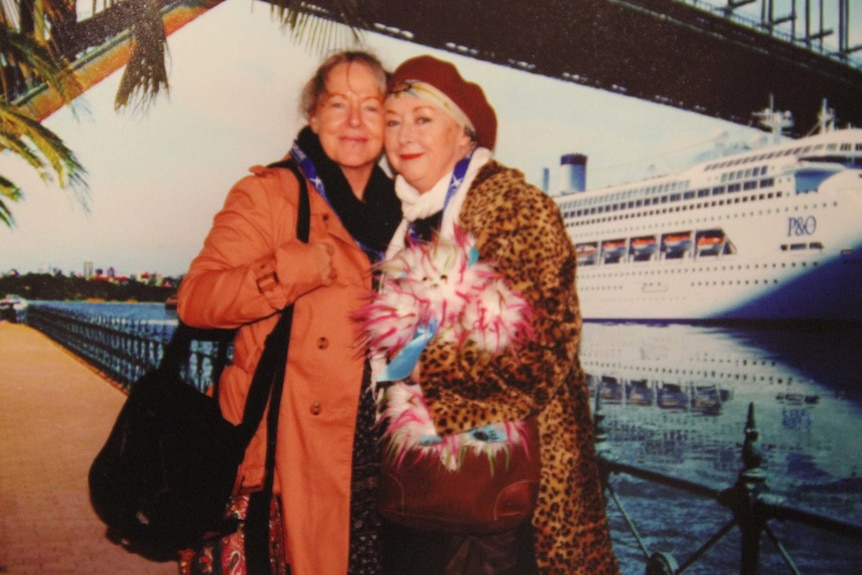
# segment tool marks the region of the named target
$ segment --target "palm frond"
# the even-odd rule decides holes
[[[169,86],[166,68],[167,44],[159,0],[127,0],[135,3],[134,10],[135,17],[131,26],[131,34],[132,50],[129,61],[124,71],[115,101],[115,109],[119,110],[134,102],[135,111],[145,112],[162,90],[169,93]]]
[[[62,188],[70,191],[81,206],[88,211],[89,188],[86,178],[87,172],[75,155],[64,143],[60,137],[28,116],[5,104],[0,104],[0,148],[9,150],[23,159],[36,170],[42,181],[55,182]]]
[[[330,10],[318,9],[310,11],[313,7],[301,0],[273,0],[271,6],[271,14],[284,28],[289,30],[297,43],[304,43],[307,50],[320,54],[354,45],[361,45],[363,41],[362,28],[367,24],[360,13],[360,0],[333,0],[334,8]]]
[[[4,73],[0,77],[0,86],[3,96],[9,101],[44,83],[57,92],[65,103],[69,103],[83,93],[83,88],[70,65],[61,58],[56,57],[53,53],[44,28],[46,24],[45,18],[38,17],[39,26],[30,34],[21,31],[15,27],[15,22],[7,18],[4,11],[0,24],[0,53],[3,57],[5,65]],[[43,1],[36,4],[42,5]]]
[[[20,188],[10,180],[0,175],[0,221],[8,227],[13,227],[15,222],[10,209],[7,204],[7,200],[11,202],[18,202],[23,198],[23,194]]]

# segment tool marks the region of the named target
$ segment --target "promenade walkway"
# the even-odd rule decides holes
[[[105,440],[126,396],[85,364],[41,333],[24,325],[0,322],[0,574],[20,575],[48,573],[54,575],[176,575],[177,564],[152,562],[128,552],[105,537],[105,528],[91,508],[88,496],[87,475],[90,464]]]

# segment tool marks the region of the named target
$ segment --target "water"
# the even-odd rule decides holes
[[[862,462],[857,439],[862,431],[862,355],[857,351],[862,343],[862,328],[724,328],[678,325],[586,323],[580,355],[594,393],[602,392],[609,442],[620,461],[650,468],[720,489],[732,486],[742,468],[741,451],[749,403],[753,403],[767,483],[772,493],[785,496],[787,503],[843,520],[862,524]],[[731,518],[718,504],[676,493],[622,475],[615,479],[622,501],[655,551],[672,551],[680,564]],[[773,526],[802,573],[858,573],[862,555],[852,540],[787,523]],[[739,538],[735,531],[685,573],[738,573]],[[642,554],[617,515],[612,516],[615,544],[627,573],[642,573]],[[762,573],[790,573],[765,536],[762,554]],[[682,401],[661,403],[669,391],[680,390]]]
[[[42,301],[30,302],[30,305],[41,306],[47,306],[91,317],[120,318],[133,321],[156,325],[177,325],[177,315],[175,310],[168,310],[163,303],[137,303],[103,302],[94,303],[88,302]]]
[[[732,487],[742,466],[741,453],[748,407],[753,402],[767,482],[772,493],[785,496],[789,504],[855,523],[862,523],[862,459],[857,440],[862,430],[862,327],[756,328],[727,328],[680,325],[585,323],[580,356],[594,393],[604,392],[603,411],[610,445],[619,461],[647,467],[720,489]],[[651,551],[671,552],[680,564],[730,520],[729,512],[717,504],[626,476],[614,476],[613,486]],[[855,575],[862,564],[862,550],[855,540],[789,523],[769,524],[803,573]],[[53,305],[86,314],[116,317],[159,325],[176,325],[176,314],[159,304],[49,302]],[[709,575],[739,572],[739,535],[734,530],[684,573]],[[626,574],[644,573],[643,554],[612,505],[609,512],[616,551]],[[767,536],[763,539],[761,563],[763,574],[790,573]]]

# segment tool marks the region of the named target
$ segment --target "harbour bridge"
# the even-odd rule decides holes
[[[852,0],[548,0],[529,2],[490,0],[366,0],[359,5],[358,28],[531,73],[618,93],[746,125],[754,125],[753,111],[765,108],[773,97],[776,108],[793,113],[796,137],[811,131],[818,123],[818,113],[824,101],[836,112],[838,124],[862,125],[862,61],[856,55],[862,44],[862,14],[850,14]],[[93,84],[128,60],[130,14],[141,0],[102,0],[106,3],[85,19],[71,13],[53,27],[59,47],[79,69],[85,84]],[[162,0],[167,35],[224,0]],[[41,119],[60,104],[32,89],[22,93],[18,103],[30,105],[33,115]],[[301,4],[303,10],[326,19],[339,20],[333,0],[310,0]],[[262,2],[271,0],[232,0]]]

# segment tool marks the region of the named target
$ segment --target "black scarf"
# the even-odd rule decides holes
[[[364,200],[360,201],[353,192],[339,165],[329,158],[324,151],[316,134],[307,126],[300,131],[297,140],[297,144],[313,163],[319,177],[323,183],[327,199],[343,225],[356,241],[380,254],[384,253],[391,238],[402,219],[401,204],[394,191],[394,183],[379,166],[375,165],[364,192]],[[376,255],[369,254],[373,262]]]

